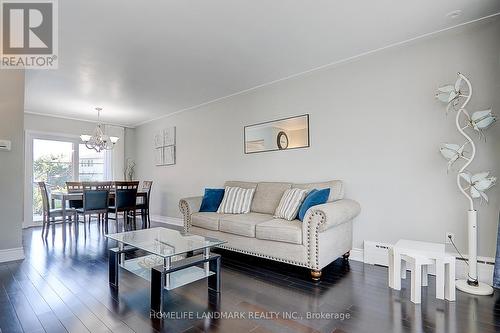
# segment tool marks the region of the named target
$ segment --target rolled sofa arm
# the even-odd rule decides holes
[[[361,210],[360,205],[355,201],[346,199],[335,201],[311,207],[307,212],[303,221],[303,243],[306,247],[309,260],[309,267],[314,270],[319,270],[333,260],[331,259],[341,255],[349,251],[352,247],[352,226],[345,227],[347,223],[357,216]],[[321,235],[328,229],[338,228],[338,233],[332,230],[335,234],[334,240],[334,245],[330,239],[321,246],[320,241]],[[325,258],[321,259],[320,251]],[[321,250],[320,247],[325,249]]]
[[[335,201],[311,207],[307,212],[304,221],[310,221],[306,224],[309,228],[313,227],[317,227],[319,232],[322,232],[335,226],[340,225],[349,221],[356,217],[361,212],[361,207],[359,203],[353,200],[346,199]]]
[[[179,201],[179,208],[183,217],[183,223],[185,232],[186,231],[188,231],[191,226],[191,215],[196,212],[198,212],[201,206],[202,201],[203,197],[201,196],[196,196],[198,197],[194,197],[184,198]]]

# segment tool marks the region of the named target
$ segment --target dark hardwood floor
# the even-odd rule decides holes
[[[313,283],[308,280],[308,270],[246,256],[222,251],[222,292],[219,299],[214,295],[207,294],[206,281],[200,281],[180,288],[169,294],[164,308],[169,319],[150,319],[148,282],[124,271],[120,277],[120,291],[116,292],[109,288],[107,272],[107,249],[117,245],[103,237],[95,223],[85,239],[82,227],[77,241],[73,235],[62,242],[60,225],[54,240],[50,234],[47,242],[42,242],[39,228],[23,230],[26,260],[0,264],[0,332],[6,332],[204,332],[368,332],[500,332],[500,299],[497,294],[490,297],[474,297],[457,291],[457,302],[435,300],[434,279],[430,278],[430,286],[423,290],[421,306],[410,303],[408,280],[404,281],[400,293],[387,288],[387,269],[351,261],[347,264],[340,259],[324,269],[322,282]],[[318,317],[307,319],[308,313]],[[321,314],[335,318],[319,318]],[[227,318],[217,318],[218,313]],[[210,314],[215,318],[206,318]]]

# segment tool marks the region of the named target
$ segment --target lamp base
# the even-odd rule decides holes
[[[457,280],[456,283],[456,288],[461,291],[471,294],[476,295],[489,295],[493,294],[493,288],[487,284],[480,282],[479,281],[477,286],[473,286],[468,284],[467,280]]]

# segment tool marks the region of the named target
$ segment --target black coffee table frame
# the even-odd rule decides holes
[[[203,253],[172,262],[170,257],[164,258],[164,264],[156,266],[151,268],[150,282],[151,304],[151,310],[158,312],[163,312],[163,306],[165,299],[165,293],[168,293],[169,287],[169,281],[170,274],[192,267],[202,265],[203,263],[206,274],[203,278],[207,278],[208,282],[208,290],[219,293],[221,288],[220,270],[221,266],[221,256],[217,254],[210,254],[210,248],[205,248]],[[119,271],[125,261],[125,254],[139,250],[136,247],[120,245],[120,247],[109,249],[109,283],[111,287],[118,288],[119,284]],[[202,278],[196,278],[193,282]]]

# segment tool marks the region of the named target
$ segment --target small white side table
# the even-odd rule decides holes
[[[455,257],[445,253],[443,244],[406,240],[400,240],[389,251],[389,286],[396,290],[401,290],[401,278],[406,278],[407,263],[411,271],[412,278],[411,299],[413,303],[421,303],[421,286],[428,286],[428,268],[431,264],[436,266],[436,298],[440,299],[455,300]]]

